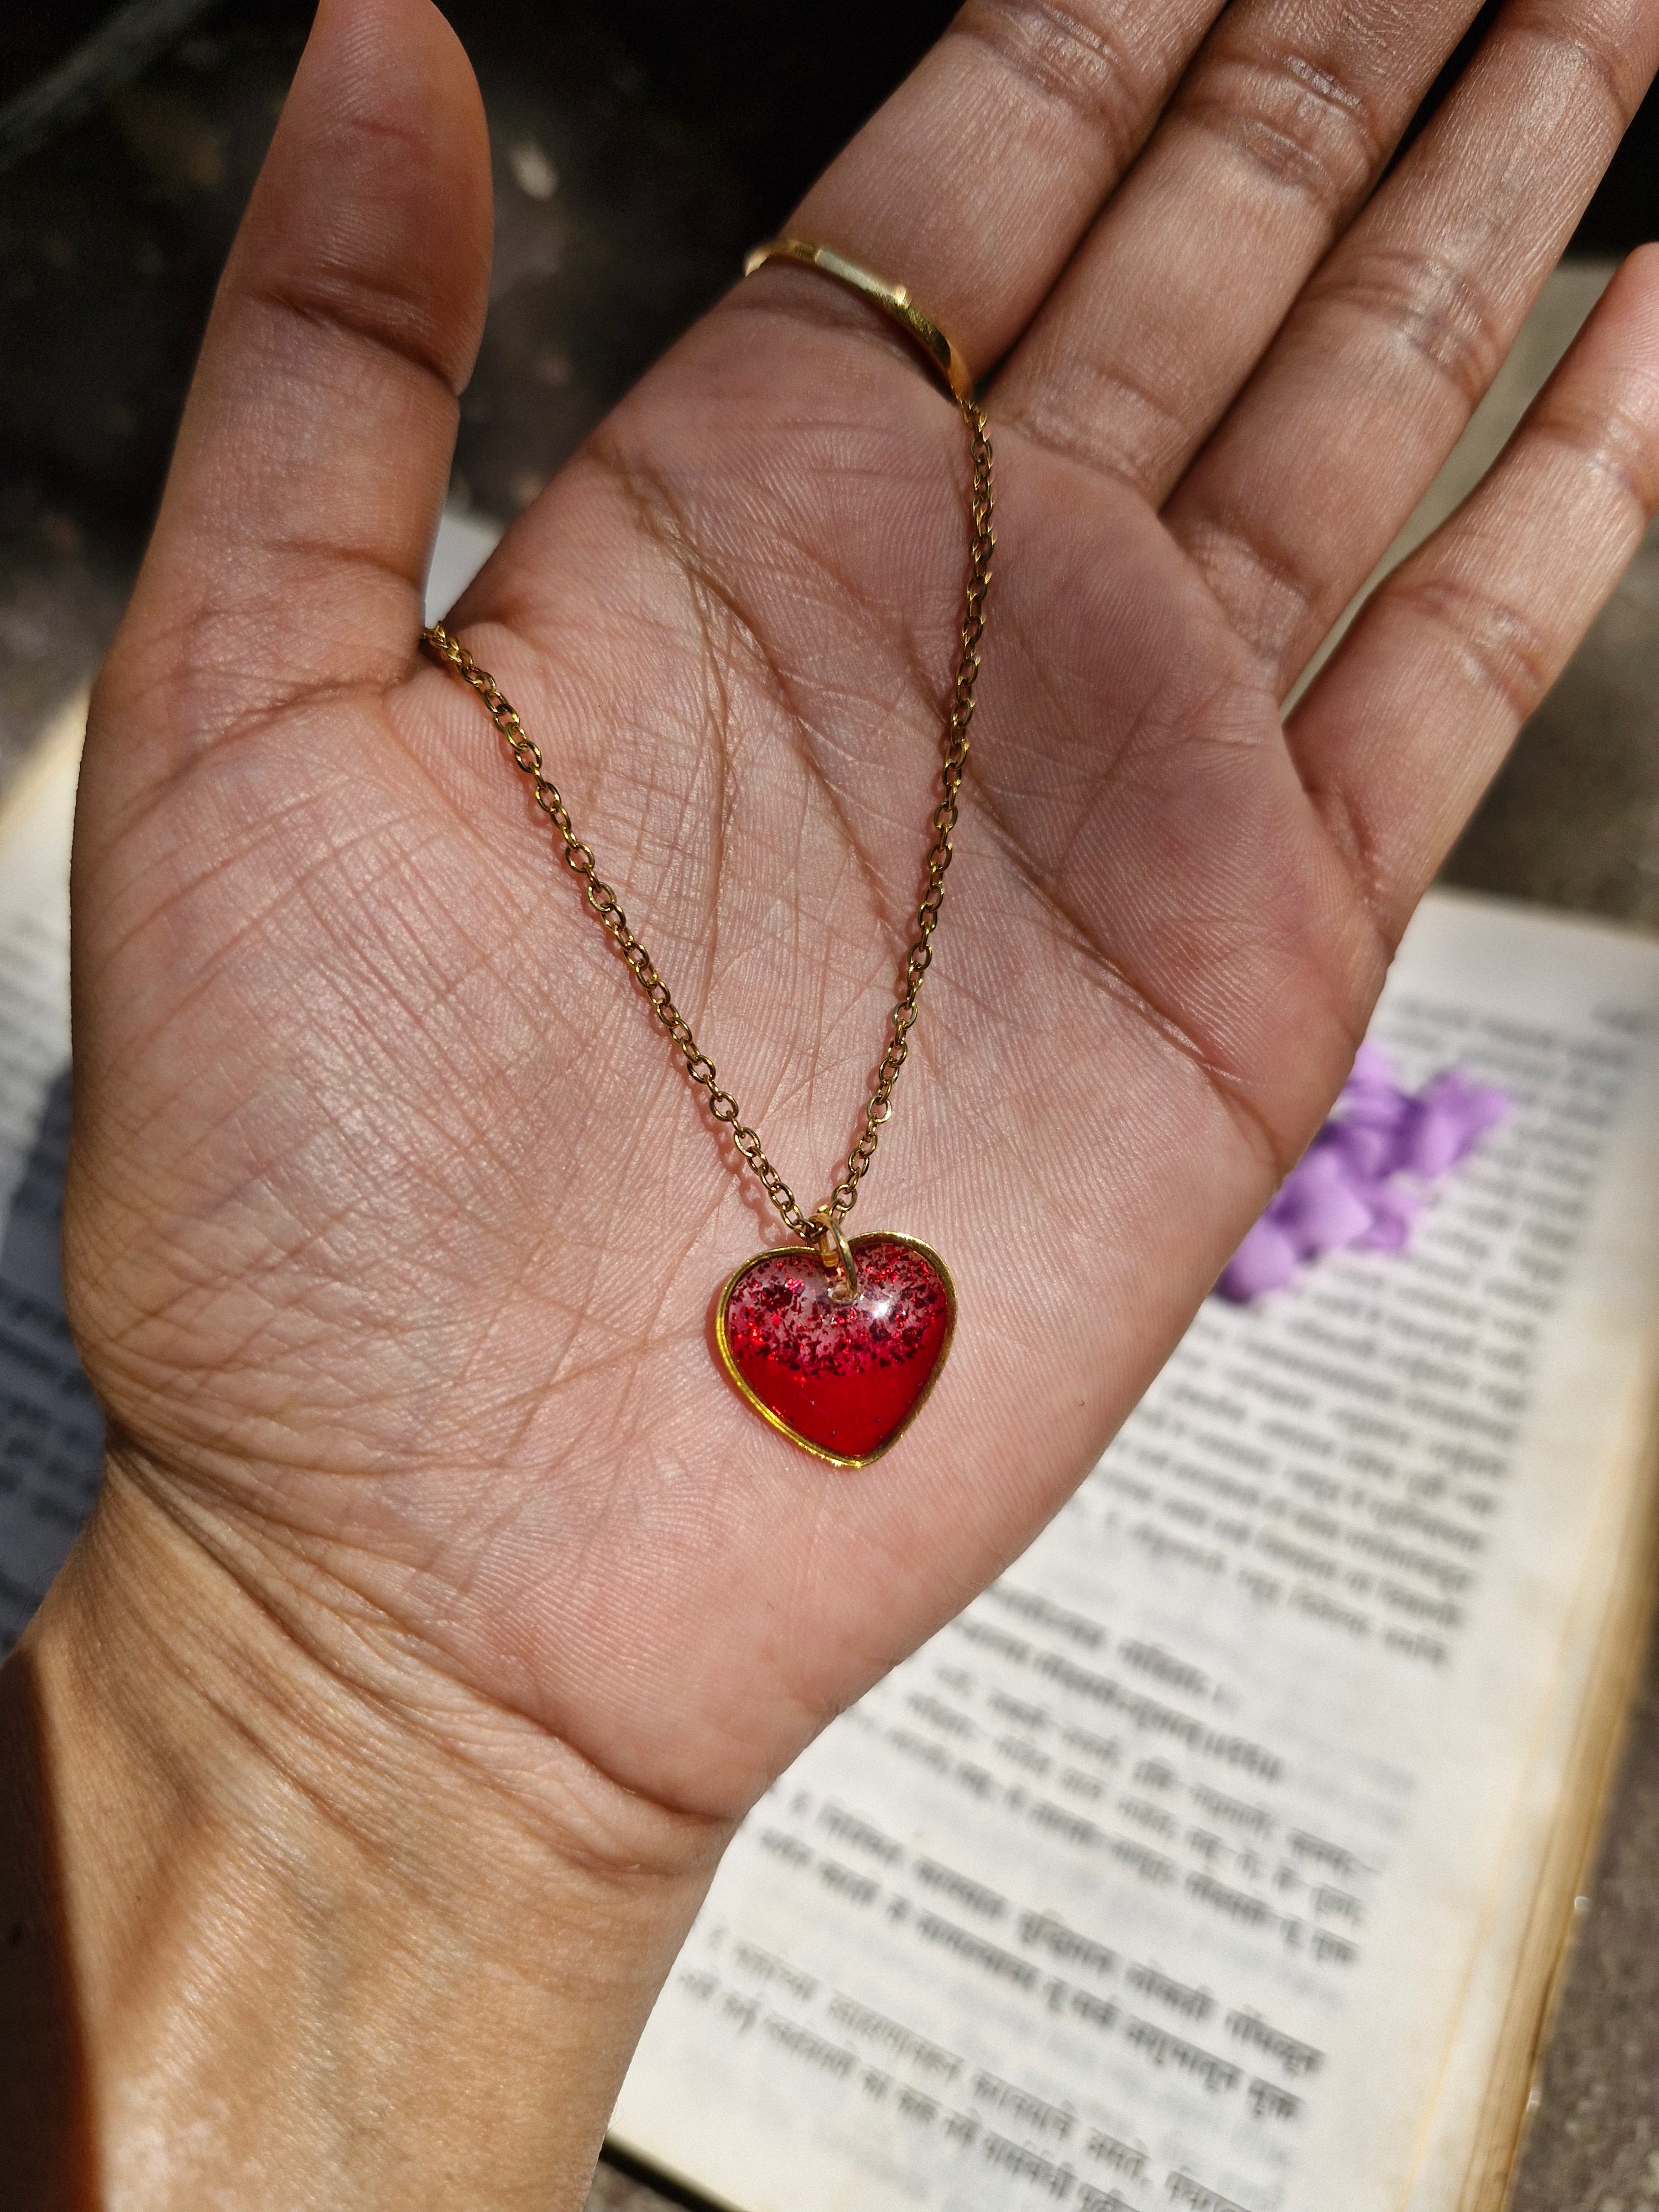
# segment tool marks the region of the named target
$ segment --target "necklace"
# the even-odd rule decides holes
[[[919,1411],[943,1367],[956,1323],[956,1291],[943,1260],[919,1239],[885,1231],[847,1237],[843,1226],[878,1149],[930,964],[958,815],[994,548],[991,443],[961,355],[903,291],[821,247],[787,237],[769,241],[750,256],[745,274],[781,258],[820,269],[875,301],[915,340],[951,390],[968,430],[972,471],[968,574],[958,658],[945,733],[925,881],[886,1044],[855,1139],[828,1199],[810,1215],[803,1210],[702,1050],[588,848],[577,836],[559,790],[544,772],[543,754],[491,677],[441,624],[422,631],[428,649],[476,690],[558,839],[562,856],[684,1061],[684,1072],[799,1243],[764,1251],[740,1265],[726,1282],[717,1305],[715,1334],[720,1364],[747,1404],[792,1442],[837,1468],[862,1468],[890,1447]]]

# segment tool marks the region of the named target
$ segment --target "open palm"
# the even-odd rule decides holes
[[[1468,510],[1390,583],[1285,726],[1279,703],[1445,455],[1564,242],[1659,57],[1659,6],[1532,0],[1504,18],[1430,131],[1377,192],[1393,146],[1474,9],[1305,1],[1085,0],[1074,13],[979,0],[817,190],[793,226],[907,283],[986,374],[997,465],[998,560],[957,860],[897,1108],[851,1225],[922,1236],[951,1263],[961,1304],[953,1358],[917,1425],[867,1473],[832,1474],[754,1420],[710,1358],[712,1301],[732,1267],[780,1232],[593,919],[474,696],[417,652],[419,585],[485,292],[489,165],[465,63],[426,0],[327,0],[220,298],[154,549],[96,703],[77,838],[76,1132],[68,1243],[76,1324],[112,1423],[115,1488],[163,1510],[343,1673],[379,1638],[467,1698],[528,1719],[642,1797],[721,1820],[738,1813],[829,1717],[957,1608],[1054,1512],[1146,1382],[1340,1084],[1405,915],[1511,738],[1638,543],[1659,471],[1659,259],[1631,264],[1515,447]],[[699,1038],[806,1208],[823,1196],[858,1126],[919,892],[963,586],[968,462],[962,419],[880,317],[818,276],[770,268],[694,328],[520,520],[451,622],[514,702]]]

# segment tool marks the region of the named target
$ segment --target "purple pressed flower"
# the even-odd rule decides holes
[[[1512,1101],[1502,1090],[1475,1083],[1457,1069],[1444,1071],[1414,1096],[1400,1086],[1384,1054],[1370,1042],[1362,1045],[1336,1108],[1257,1223],[1252,1227],[1216,1285],[1219,1296],[1244,1304],[1291,1280],[1299,1266],[1339,1248],[1383,1252],[1404,1249],[1434,1181],[1451,1171],[1511,1109]]]
[[[1237,1303],[1247,1303],[1268,1291],[1279,1289],[1291,1279],[1303,1259],[1298,1248],[1285,1231],[1264,1215],[1249,1230],[1218,1285],[1221,1294]]]

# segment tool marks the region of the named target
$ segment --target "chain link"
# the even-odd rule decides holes
[[[959,402],[969,434],[972,472],[969,574],[951,702],[942,749],[939,797],[930,820],[933,836],[926,861],[927,883],[902,969],[902,987],[890,1017],[891,1031],[866,1108],[861,1127],[826,1204],[816,1218],[806,1213],[767,1156],[757,1133],[741,1121],[737,1100],[720,1085],[715,1065],[699,1045],[645,947],[631,928],[614,890],[599,877],[592,849],[577,836],[562,795],[544,770],[543,755],[492,678],[441,624],[423,630],[426,646],[475,690],[504,739],[514,765],[532,781],[534,801],[559,836],[564,862],[582,884],[587,902],[611,938],[683,1060],[687,1079],[703,1094],[709,1115],[724,1127],[791,1232],[816,1245],[823,1237],[826,1221],[839,1226],[855,1205],[860,1185],[873,1160],[917,1016],[920,992],[929,966],[957,823],[994,554],[992,453],[984,412],[970,398]]]

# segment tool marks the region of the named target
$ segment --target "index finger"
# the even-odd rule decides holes
[[[786,226],[903,286],[958,344],[980,377],[1002,356],[1035,314],[1103,203],[1131,163],[1222,4],[1217,0],[969,0],[943,37],[830,167]],[[747,307],[763,300],[842,327],[885,333],[882,317],[807,275],[781,268],[739,296]]]

